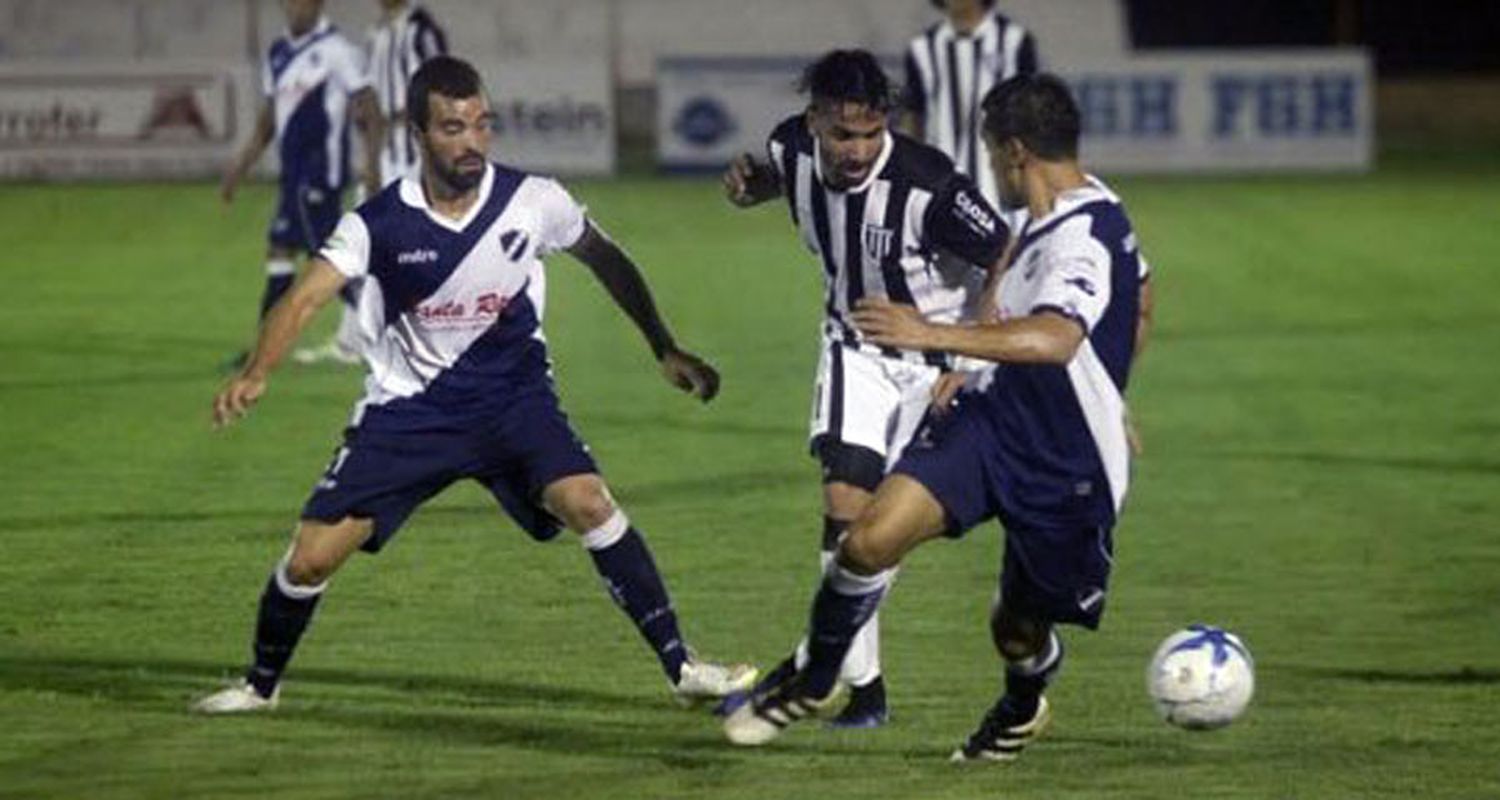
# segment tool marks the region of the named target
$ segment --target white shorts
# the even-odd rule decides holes
[[[851,348],[839,342],[825,339],[818,365],[810,426],[810,442],[815,444],[822,437],[872,450],[884,458],[887,471],[895,462],[929,408],[932,387],[943,372],[939,367],[905,361]]]

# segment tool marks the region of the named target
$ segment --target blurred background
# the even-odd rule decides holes
[[[1471,147],[1500,143],[1500,4],[1490,2],[1363,0],[1237,0],[1233,2],[1176,2],[1172,0],[1008,0],[999,8],[1036,34],[1043,66],[1071,79],[1085,108],[1089,164],[1102,171],[1259,170],[1369,170],[1384,147]],[[433,0],[425,3],[448,33],[452,51],[481,65],[501,111],[501,155],[526,167],[570,174],[718,168],[734,152],[760,149],[765,130],[795,102],[791,84],[799,66],[829,46],[862,46],[888,58],[896,76],[907,39],[939,18],[930,4],[914,0]],[[265,47],[285,26],[277,0],[0,0],[0,178],[35,180],[209,176],[217,172],[250,128],[259,93],[255,77]],[[357,43],[378,17],[377,0],[328,0],[327,14]]]

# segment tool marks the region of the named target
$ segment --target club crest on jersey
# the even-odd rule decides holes
[[[519,261],[525,254],[530,243],[529,236],[523,231],[514,229],[503,232],[499,237],[500,246],[505,255],[513,261]]]
[[[868,224],[864,224],[861,231],[862,245],[866,256],[873,260],[884,260],[890,253],[895,232],[889,228]]]

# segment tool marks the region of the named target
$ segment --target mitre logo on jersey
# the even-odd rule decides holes
[[[954,194],[956,207],[961,213],[962,217],[973,226],[987,234],[994,234],[996,230],[996,221],[988,209],[980,202],[969,196],[968,191],[959,191]]]
[[[435,262],[439,260],[439,253],[434,249],[429,248],[405,251],[398,253],[396,261],[400,265],[417,265]]]
[[[889,255],[895,233],[892,229],[864,223],[861,230],[863,250],[867,257],[874,260],[883,260]]]

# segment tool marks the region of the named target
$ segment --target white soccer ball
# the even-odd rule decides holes
[[[1203,730],[1219,728],[1230,724],[1244,712],[1254,692],[1254,671],[1252,655],[1242,641],[1230,632],[1209,625],[1193,625],[1167,636],[1153,655],[1146,674],[1147,689],[1159,714],[1169,723],[1186,729]]]

